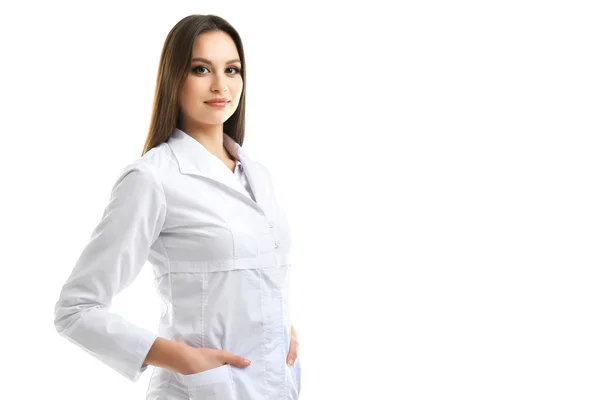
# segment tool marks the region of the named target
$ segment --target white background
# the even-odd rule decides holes
[[[302,400],[337,399],[470,400],[600,399],[600,310],[599,303],[600,177],[600,14],[592,1],[523,1],[315,2],[143,2],[4,2],[0,11],[2,174],[2,399],[143,399],[151,369],[134,385],[57,334],[53,325],[54,303],[107,204],[111,188],[122,167],[140,155],[147,132],[159,56],[166,34],[177,21],[192,13],[221,15],[241,33],[247,57],[247,131],[244,149],[269,167],[293,228],[294,258],[293,304],[303,366]],[[114,300],[114,310],[149,329],[157,329],[159,307],[148,267],[130,287]]]

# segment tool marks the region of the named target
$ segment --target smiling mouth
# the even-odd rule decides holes
[[[216,108],[225,108],[229,103],[229,101],[225,102],[205,102],[205,104],[211,107]]]

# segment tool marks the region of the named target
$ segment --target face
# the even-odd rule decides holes
[[[234,42],[229,35],[221,31],[212,31],[199,34],[195,40],[193,49],[190,69],[179,97],[179,104],[182,114],[182,127],[184,131],[199,129],[211,130],[215,128],[222,128],[222,124],[236,111],[241,96],[243,85],[241,73],[241,63],[237,49]],[[226,103],[209,103],[216,99],[225,99]]]

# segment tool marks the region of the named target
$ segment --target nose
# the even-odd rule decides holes
[[[219,92],[224,92],[228,90],[225,81],[224,77],[221,76],[217,74],[212,76],[215,76],[211,85],[211,91],[214,92],[218,91]]]

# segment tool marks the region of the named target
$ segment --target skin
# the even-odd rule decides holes
[[[182,115],[181,129],[198,141],[209,151],[221,160],[233,171],[235,162],[223,146],[223,123],[230,118],[238,107],[242,92],[243,84],[239,54],[234,42],[229,35],[221,31],[204,32],[196,38],[193,48],[191,66],[179,96],[179,105]],[[212,107],[204,102],[216,98],[225,98],[231,101],[223,108]]]
[[[207,150],[220,159],[233,171],[235,167],[235,161],[228,153],[223,144],[223,123],[232,116],[239,104],[243,87],[243,81],[241,75],[241,64],[235,42],[225,33],[220,31],[204,32],[196,38],[193,48],[191,66],[178,99],[182,117],[181,129],[202,144]],[[162,338],[157,338],[145,363],[171,369],[182,374],[192,374],[215,368],[227,363],[241,368],[249,366],[250,361],[240,356],[219,349],[196,348],[180,343],[173,342]],[[291,325],[291,338],[286,362],[291,366],[296,360],[299,347],[296,330]],[[204,103],[213,98],[225,98],[231,101],[223,108],[215,108]]]

